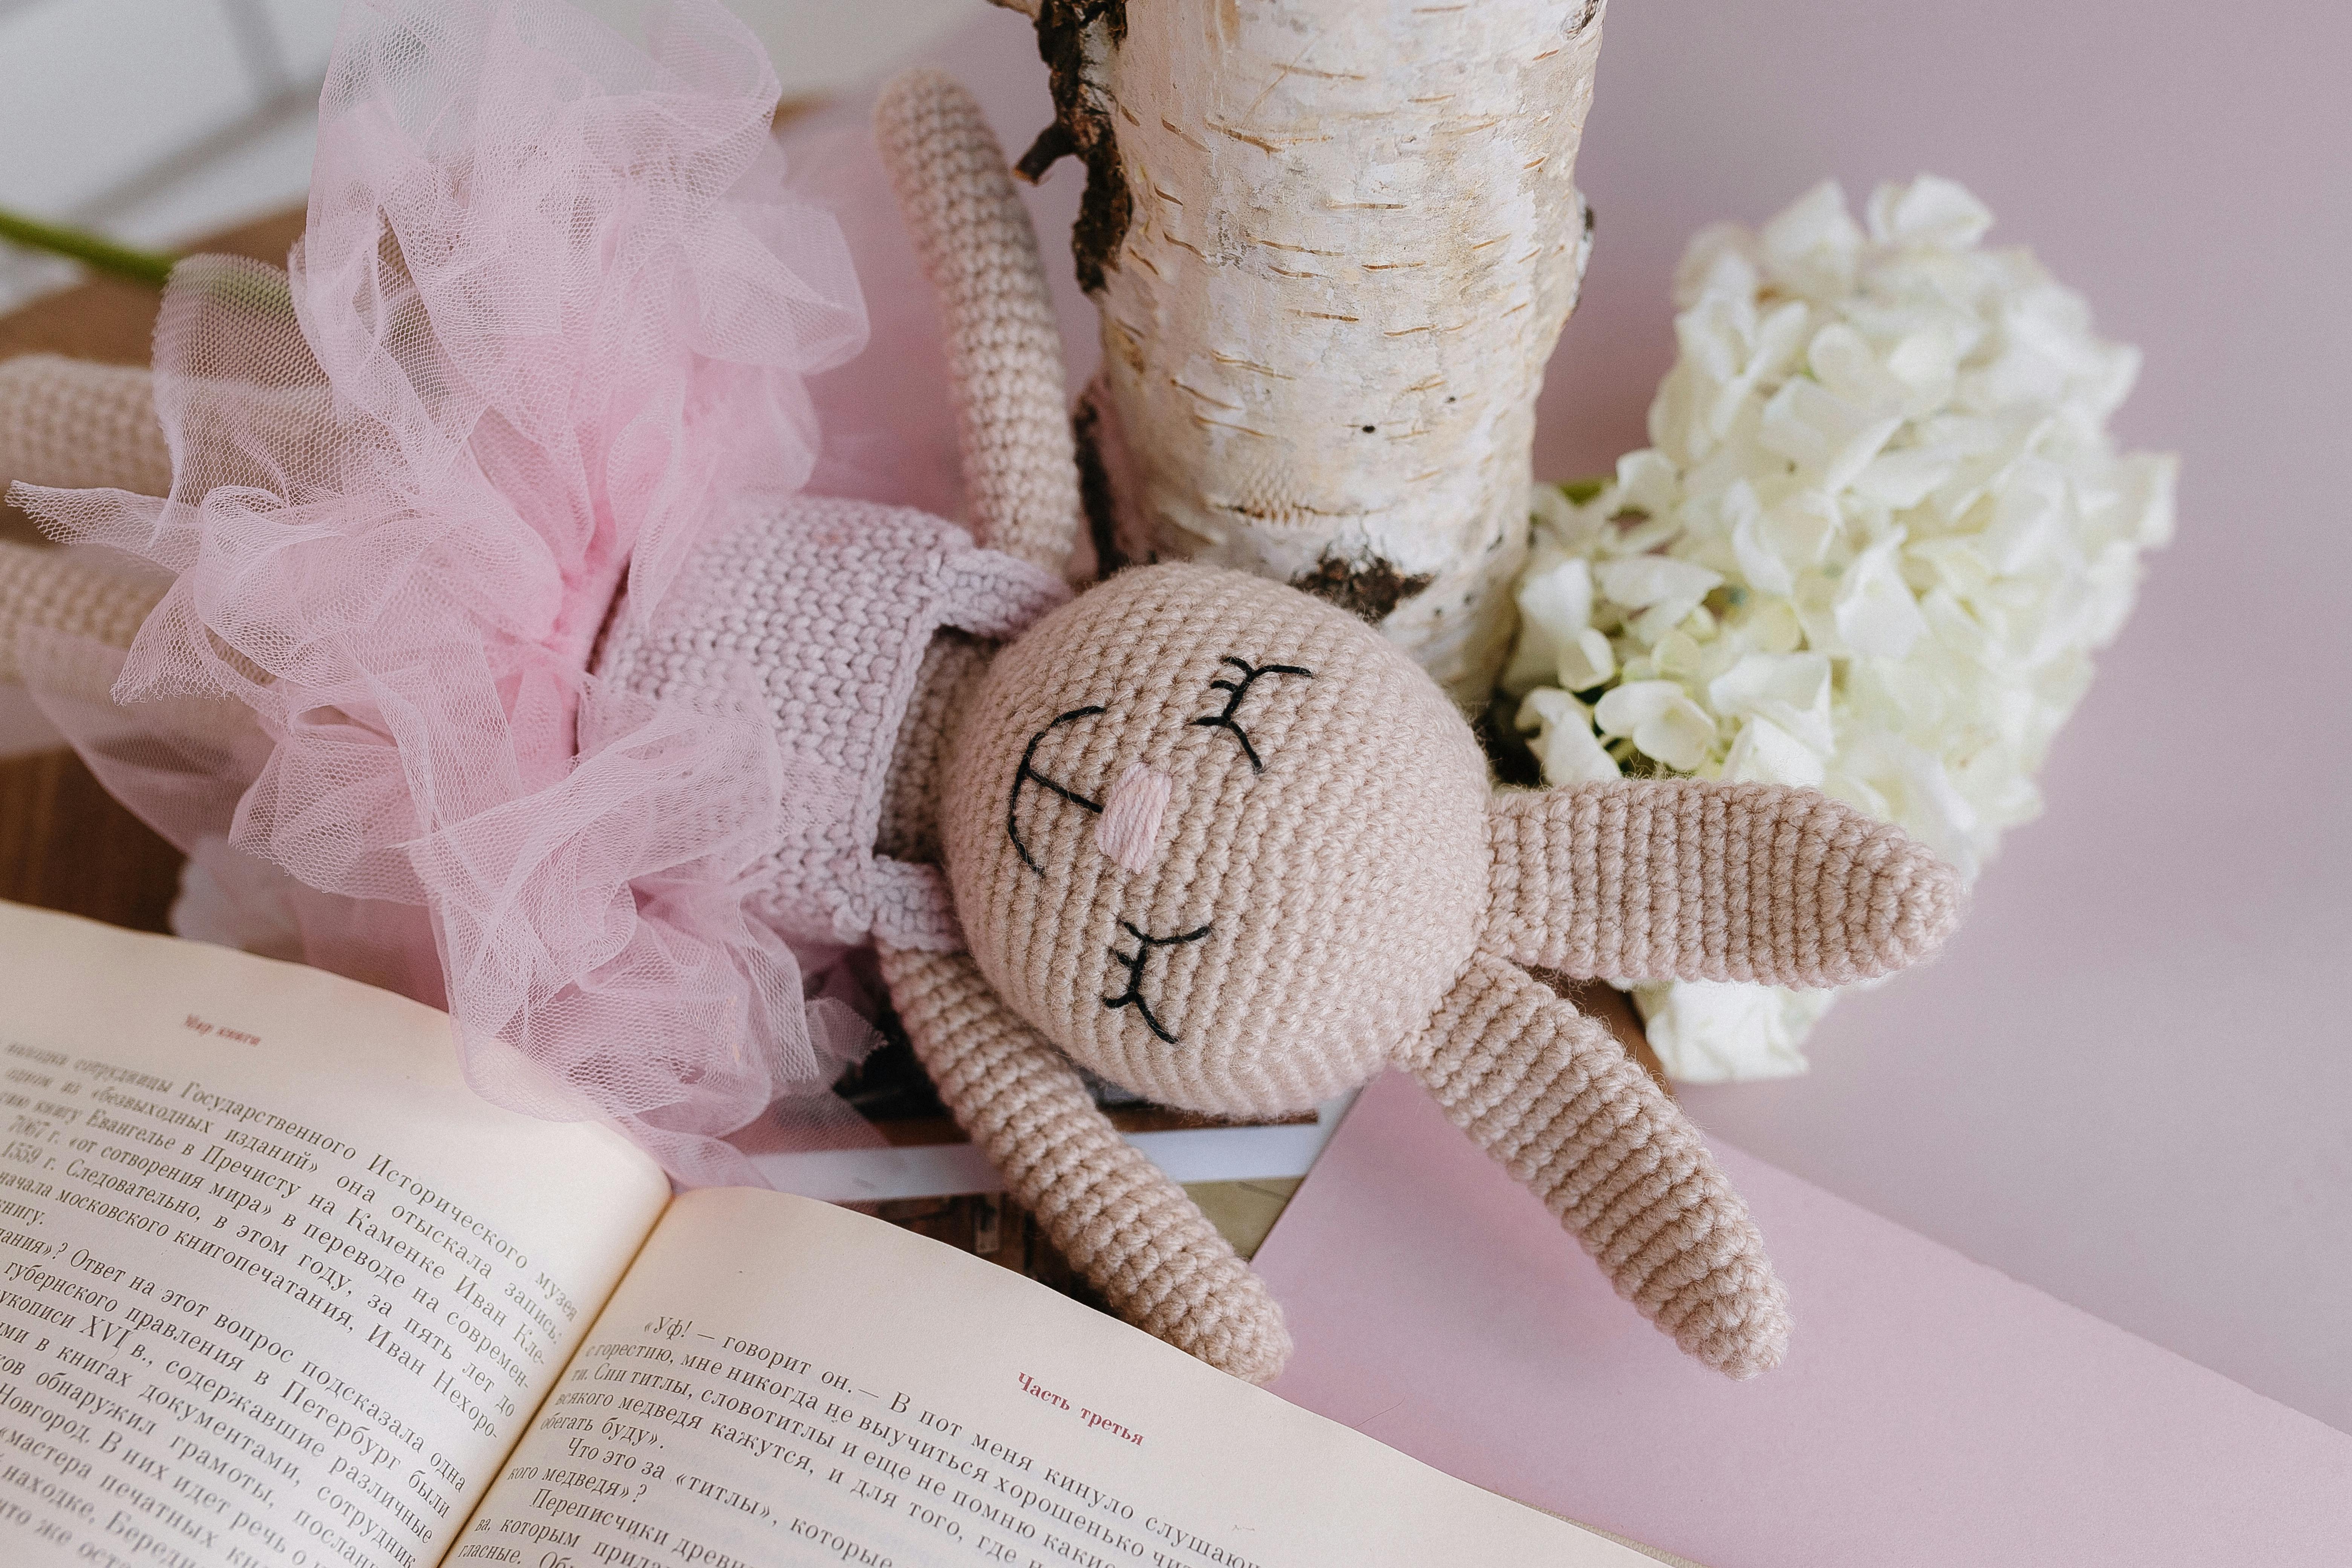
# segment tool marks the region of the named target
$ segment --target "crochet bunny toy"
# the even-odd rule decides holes
[[[656,605],[615,605],[593,658],[598,679],[656,703],[761,708],[803,789],[754,870],[746,908],[794,942],[876,940],[894,1005],[944,1101],[1073,1263],[1133,1322],[1243,1378],[1265,1380],[1290,1348],[1277,1306],[1180,1188],[1124,1141],[1093,1105],[1078,1067],[1173,1106],[1233,1117],[1299,1112],[1393,1066],[1410,1072],[1577,1236],[1622,1294],[1688,1352],[1737,1378],[1774,1364],[1789,1331],[1784,1299],[1754,1226],[1685,1118],[1607,1032],[1528,973],[1834,984],[1893,970],[1927,952],[1955,917],[1955,878],[1916,842],[1811,791],[1672,780],[1498,794],[1467,722],[1427,675],[1368,624],[1284,584],[1190,563],[1143,565],[1070,596],[1079,505],[1060,354],[1033,234],[978,109],[948,77],[918,71],[884,92],[876,129],[918,251],[939,294],[961,426],[971,533],[909,510],[801,496],[772,521],[700,544]],[[0,370],[0,405],[23,476],[71,468],[57,412],[76,399],[120,429],[144,430],[130,375],[49,363]],[[21,551],[0,560],[0,651],[16,620],[125,641],[156,592]]]

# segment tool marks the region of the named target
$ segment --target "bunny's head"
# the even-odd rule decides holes
[[[1173,563],[1124,573],[1047,618],[998,658],[960,731],[948,773],[942,834],[956,904],[976,961],[1012,1007],[1082,1064],[1163,1102],[1222,1114],[1298,1111],[1368,1079],[1427,1020],[1475,946],[1487,889],[1486,767],[1468,728],[1430,677],[1365,623],[1287,586],[1219,569]]]

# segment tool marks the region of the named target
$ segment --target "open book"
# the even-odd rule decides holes
[[[0,1562],[130,1568],[315,1568],[514,1563],[539,1568],[755,1568],[767,1564],[1156,1564],[1174,1568],[1454,1563],[1640,1563],[1633,1551],[1449,1478],[993,1265],[839,1207],[771,1192],[710,1189],[675,1197],[656,1164],[602,1126],[540,1121],[495,1108],[467,1088],[441,1014],[324,973],[0,903]]]

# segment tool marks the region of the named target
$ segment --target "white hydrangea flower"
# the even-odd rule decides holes
[[[2168,541],[2173,525],[2174,458],[2117,451],[2105,428],[2138,369],[2137,351],[2095,338],[2086,305],[2022,251],[1982,248],[1992,215],[1958,184],[1927,176],[1875,191],[1857,225],[1838,185],[1825,182],[1759,230],[1718,224],[1694,237],[1676,276],[1678,356],[1649,411],[1650,447],[1626,456],[1600,487],[1538,487],[1534,548],[1517,593],[1523,629],[1503,684],[1550,783],[1663,773],[1815,786],[1913,833],[1974,879],[2005,831],[2039,813],[2034,774],[2090,678],[2089,654],[2118,632],[2134,601],[2143,552]],[[1673,984],[1635,993],[1667,1071],[1692,1082],[1801,1072],[1801,1039],[1831,998],[1759,987]]]

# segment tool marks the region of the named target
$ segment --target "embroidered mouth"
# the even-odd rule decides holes
[[[1143,973],[1153,949],[1181,945],[1204,939],[1213,928],[1206,923],[1196,930],[1173,936],[1154,937],[1122,919],[1119,927],[1137,941],[1134,953],[1122,952],[1116,943],[1109,946],[1110,956],[1127,967],[1127,988],[1120,996],[1102,998],[1105,1006],[1113,1011],[1133,1006],[1154,1036],[1166,1044],[1181,1043],[1161,1021],[1142,994]]]

